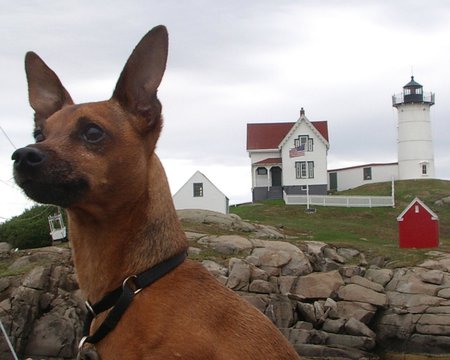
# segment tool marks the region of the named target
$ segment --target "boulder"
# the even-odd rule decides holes
[[[291,260],[287,264],[282,267],[281,271],[281,275],[285,276],[289,275],[294,276],[299,276],[303,275],[310,274],[313,270],[312,266],[308,258],[301,252],[295,252],[291,254]]]
[[[339,272],[337,271],[331,271],[333,272],[319,273],[313,273],[303,276],[299,277],[297,283],[293,292],[298,295],[308,299],[325,299],[333,296],[339,288],[345,284]]]
[[[292,258],[289,252],[282,250],[273,250],[269,248],[255,248],[252,253],[247,259],[247,261],[257,266],[268,267],[281,267],[287,264]]]
[[[393,270],[389,269],[382,269],[370,268],[366,270],[365,277],[369,280],[377,283],[384,287],[391,280],[393,276]]]
[[[444,279],[444,273],[440,270],[431,270],[421,274],[421,278],[423,282],[437,285],[441,285]]]
[[[221,236],[210,236],[201,238],[198,242],[200,245],[205,245],[222,254],[227,255],[234,255],[244,251],[250,251],[253,247],[251,242],[247,239],[241,236],[233,235],[225,235]]]
[[[376,338],[376,334],[366,325],[360,321],[352,317],[345,323],[344,329],[345,327],[345,332],[350,335],[367,337],[375,339]]]
[[[331,333],[343,333],[346,320],[342,318],[338,318],[340,319],[326,319],[322,327],[322,330]]]
[[[386,295],[375,291],[371,289],[355,284],[349,284],[340,288],[338,292],[338,297],[343,300],[348,301],[352,301],[363,302],[377,306],[386,306],[388,300]]]
[[[450,314],[423,314],[419,319],[416,325],[416,332],[423,334],[435,335],[444,336],[450,336]]]
[[[228,272],[227,268],[211,260],[204,260],[203,259],[202,264],[212,275],[216,277],[221,276],[227,276]]]
[[[231,259],[230,264],[231,270],[230,270],[228,279],[225,286],[234,290],[241,290],[245,291],[248,290],[251,272],[250,265],[242,260],[238,259]]]
[[[377,307],[372,304],[354,301],[337,301],[337,315],[336,317],[340,318],[349,319],[352,317],[366,324],[369,324],[377,311]]]
[[[375,291],[378,292],[384,292],[384,287],[381,285],[375,282],[371,281],[366,278],[361,277],[361,276],[356,275],[352,277],[351,276],[350,283],[351,283],[359,285]]]
[[[251,292],[255,293],[270,294],[275,292],[275,287],[270,282],[263,280],[255,280],[250,283],[248,291]]]
[[[279,295],[269,295],[269,302],[267,307],[265,313],[272,321],[278,328],[287,328],[291,327],[294,323],[295,319],[294,314],[294,310],[293,306],[291,302],[287,296]]]

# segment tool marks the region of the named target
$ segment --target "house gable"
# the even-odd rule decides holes
[[[309,121],[303,113],[298,120],[291,128],[288,132],[280,142],[277,148],[281,149],[286,143],[290,141],[292,137],[303,124],[314,134],[316,138],[323,142],[327,150],[329,149],[328,134],[328,129],[326,121],[317,122],[314,124]],[[318,126],[322,131],[322,132],[318,130]],[[326,134],[327,138],[324,137]]]
[[[199,171],[196,171],[189,179],[173,196],[174,203],[177,210],[182,209],[201,209],[215,211],[224,213],[228,213],[228,206],[229,200],[206,176]]]

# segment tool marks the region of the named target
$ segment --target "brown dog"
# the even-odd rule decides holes
[[[58,205],[67,209],[74,260],[80,287],[92,305],[117,288],[131,294],[125,310],[96,346],[98,352],[104,360],[161,359],[221,359],[225,360],[266,359],[299,359],[288,342],[265,316],[231,291],[220,285],[201,265],[187,260],[162,273],[163,277],[135,294],[127,288],[134,279],[125,280],[185,252],[188,245],[175,211],[164,171],[154,151],[162,127],[161,106],[156,94],[166,66],[168,42],[165,26],[158,26],[149,32],[134,49],[121,74],[111,99],[107,101],[75,105],[55,73],[34,53],[27,53],[26,64],[30,103],[35,112],[35,143],[13,153],[15,179],[29,197],[39,202]],[[103,324],[108,310],[93,318],[91,334]]]

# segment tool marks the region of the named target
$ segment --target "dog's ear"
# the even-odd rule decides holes
[[[163,76],[166,66],[168,50],[168,34],[166,28],[162,24],[149,31],[142,39],[135,48],[129,58],[120,76],[113,94],[113,99],[115,99],[128,111],[143,118],[146,122],[145,129],[148,130],[161,126],[161,105],[157,98],[157,90]]]
[[[29,101],[31,106],[35,112],[35,119],[36,125],[38,125],[54,113],[67,105],[72,105],[73,103],[71,97],[67,91],[63,86],[57,75],[50,69],[38,55],[33,52],[27,52],[25,59],[25,68],[27,77],[29,94]]]

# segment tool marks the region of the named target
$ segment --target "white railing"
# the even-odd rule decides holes
[[[366,207],[370,208],[375,207],[395,207],[394,196],[349,196],[327,195],[288,195],[283,191],[283,198],[287,206],[288,205],[298,205],[321,206],[346,207]]]

